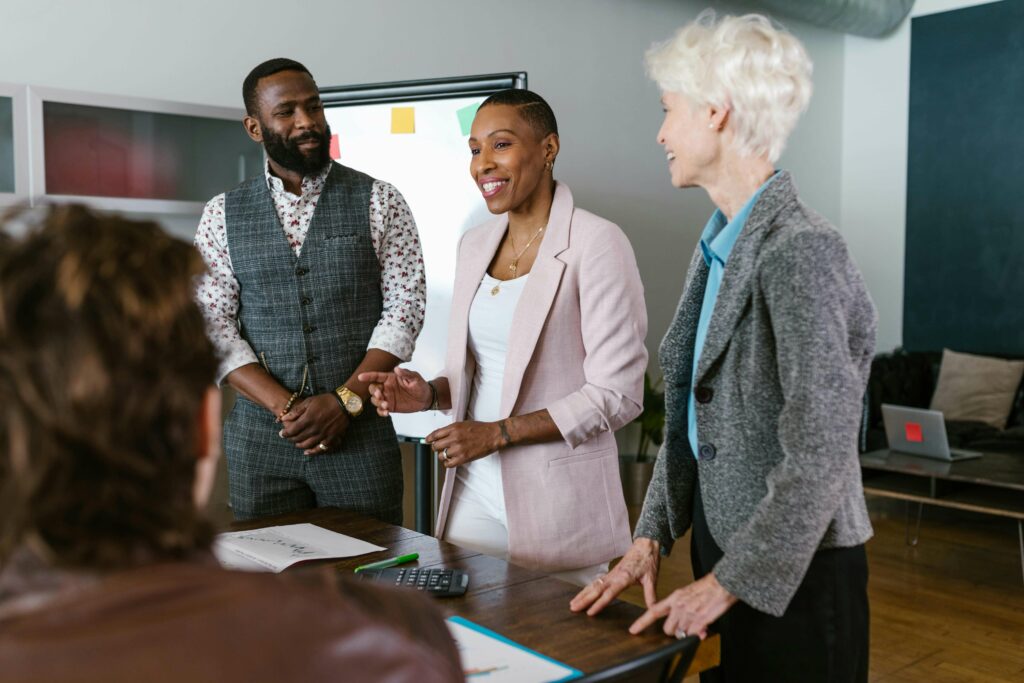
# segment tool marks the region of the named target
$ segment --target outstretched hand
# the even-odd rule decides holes
[[[367,383],[371,401],[380,416],[385,417],[392,413],[409,413],[423,411],[431,406],[432,392],[426,380],[417,372],[398,367],[392,372],[363,372],[358,375],[358,381]]]
[[[632,624],[629,630],[633,635],[638,634],[661,618],[665,619],[662,629],[665,634],[679,638],[690,636],[697,636],[703,640],[707,635],[708,626],[713,623],[739,600],[728,592],[718,581],[713,572],[702,578],[682,588],[676,589],[665,599],[652,605],[648,604],[648,610]]]
[[[570,602],[570,609],[575,612],[586,610],[589,617],[599,613],[623,591],[630,586],[638,583],[643,587],[645,602],[650,609],[657,601],[656,588],[660,559],[658,543],[650,538],[637,538],[618,564],[608,573],[596,579],[581,590]]]

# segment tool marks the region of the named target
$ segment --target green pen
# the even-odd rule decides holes
[[[353,573],[358,573],[365,570],[370,570],[385,569],[409,562],[417,560],[419,556],[417,552],[412,553],[360,566],[355,569]]]

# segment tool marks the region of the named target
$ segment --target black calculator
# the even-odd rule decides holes
[[[464,595],[467,590],[469,582],[469,575],[464,571],[446,568],[391,568],[379,570],[364,570],[358,574],[365,580],[372,580],[377,582],[420,590],[437,597],[452,597]]]

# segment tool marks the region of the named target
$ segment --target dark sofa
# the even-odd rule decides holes
[[[890,353],[879,354],[873,361],[867,390],[860,439],[860,451],[867,452],[888,447],[882,418],[881,405],[885,403],[923,408],[929,407],[938,377],[942,356],[941,352],[909,352],[898,349]],[[1024,382],[1016,392],[1006,429],[1000,430],[986,424],[975,422],[947,421],[947,434],[950,447],[985,451],[1019,453],[1024,458]]]

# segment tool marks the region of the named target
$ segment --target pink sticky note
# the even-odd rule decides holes
[[[923,438],[921,426],[919,423],[907,422],[905,425],[905,435],[908,442],[913,442],[918,443],[923,442]]]
[[[340,151],[339,134],[332,134],[330,141],[329,154],[331,159],[336,160],[340,158]]]

